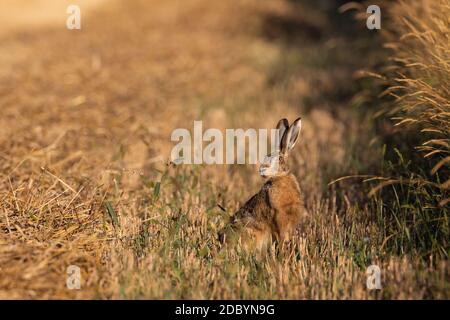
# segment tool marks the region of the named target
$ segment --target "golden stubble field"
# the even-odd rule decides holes
[[[22,15],[20,29],[9,16],[11,28],[1,34],[0,65],[0,297],[10,299],[91,298],[238,298],[287,299],[330,298],[448,298],[448,262],[420,261],[414,254],[384,255],[383,247],[388,239],[376,223],[376,213],[368,209],[359,185],[348,182],[328,187],[328,182],[345,175],[359,173],[352,156],[357,151],[363,167],[378,159],[379,152],[367,124],[357,119],[344,98],[352,84],[352,76],[360,62],[355,56],[356,44],[333,29],[334,21],[317,6],[285,1],[219,1],[193,0],[143,1],[112,1],[82,9],[82,31],[68,31],[54,10],[29,27]],[[263,181],[257,174],[257,166],[168,166],[171,147],[170,134],[176,128],[192,128],[194,120],[202,120],[205,127],[223,128],[272,128],[282,116],[292,120],[299,115],[303,118],[303,134],[291,160],[291,166],[303,189],[310,217],[289,245],[280,250],[274,246],[261,256],[236,249],[219,250],[215,235],[230,214],[259,188]],[[373,262],[382,269],[383,291],[374,293],[366,289],[365,267]],[[66,289],[68,265],[78,265],[82,271],[81,290]],[[225,214],[216,204],[227,208]]]

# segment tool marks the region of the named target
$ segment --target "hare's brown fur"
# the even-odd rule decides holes
[[[258,247],[268,243],[272,239],[279,241],[288,239],[300,222],[305,213],[303,201],[298,183],[294,175],[289,174],[273,177],[267,180],[259,192],[249,199],[233,216],[228,227],[228,233],[233,232],[242,233],[243,229],[247,230],[246,238],[252,237]],[[222,234],[222,239],[228,235]],[[223,229],[222,233],[227,232]],[[244,239],[245,242],[250,239]]]
[[[290,127],[286,119],[281,119],[276,127],[282,129],[283,134],[279,142],[280,150],[271,155],[269,163],[261,166],[260,174],[269,178],[259,192],[252,197],[235,213],[226,227],[219,232],[219,241],[226,242],[237,236],[247,244],[251,240],[255,241],[257,246],[260,247],[268,243],[271,239],[279,241],[287,240],[292,234],[300,223],[306,213],[300,188],[295,176],[289,172],[286,160],[289,152],[295,144],[300,133],[301,123],[299,117]],[[273,170],[275,164],[277,164],[277,169]]]

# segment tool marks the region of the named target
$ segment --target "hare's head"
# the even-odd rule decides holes
[[[287,160],[289,153],[293,148],[298,140],[301,128],[301,118],[297,118],[289,127],[288,119],[281,119],[278,123],[276,129],[278,129],[278,137],[276,147],[276,151],[267,156],[266,157],[260,167],[259,172],[261,176],[266,177],[280,176],[288,174],[289,170],[287,163]]]

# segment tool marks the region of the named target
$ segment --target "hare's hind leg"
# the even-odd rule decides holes
[[[263,250],[272,244],[272,237],[269,228],[264,228],[261,230],[255,230],[254,235],[255,247],[259,250]]]
[[[288,241],[292,237],[300,223],[302,218],[303,210],[302,206],[298,205],[290,205],[276,212],[274,221],[276,225],[276,232],[277,240],[281,242]]]
[[[241,229],[240,238],[240,242],[242,247],[246,250],[252,250],[256,249],[261,251],[271,244],[272,236],[269,228],[265,226],[248,226]]]

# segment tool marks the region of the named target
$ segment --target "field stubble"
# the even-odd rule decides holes
[[[203,0],[182,1],[116,1],[84,17],[81,33],[53,27],[4,36],[0,53],[1,110],[0,133],[0,298],[242,298],[282,299],[333,298],[448,298],[448,262],[421,259],[413,252],[401,256],[390,254],[383,245],[387,236],[380,227],[383,217],[370,210],[358,185],[346,182],[328,187],[330,181],[343,175],[357,174],[379,156],[378,147],[368,148],[371,137],[366,126],[347,106],[352,74],[358,63],[352,56],[350,38],[332,32],[330,16],[314,7],[286,1],[262,2],[254,0],[217,2],[214,6]],[[219,128],[272,128],[280,117],[292,119],[299,115],[304,119],[304,131],[291,165],[304,192],[310,217],[290,244],[282,249],[272,246],[262,257],[236,249],[218,250],[216,235],[230,214],[260,187],[262,181],[253,166],[170,166],[154,160],[160,155],[168,155],[171,147],[170,134],[174,128],[191,128],[194,120],[203,120],[205,126]],[[377,293],[366,289],[366,265],[378,264],[382,271],[383,290]],[[82,290],[66,289],[66,267],[77,264],[82,270]],[[364,150],[365,154],[355,157],[357,150]]]

